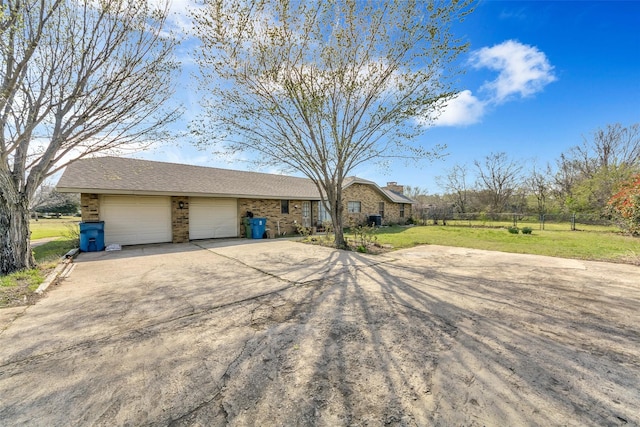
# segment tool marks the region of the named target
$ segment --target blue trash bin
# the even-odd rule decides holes
[[[104,221],[100,221],[98,222],[82,222],[79,224],[80,228],[80,250],[83,252],[90,252],[101,251],[105,249],[104,238]]]
[[[264,234],[266,230],[266,224],[267,218],[251,218],[251,230],[253,239],[262,239]]]

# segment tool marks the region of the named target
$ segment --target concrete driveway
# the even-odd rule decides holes
[[[82,254],[67,278],[0,331],[0,425],[484,425],[640,425],[638,385],[640,381],[640,288],[638,267],[432,246],[426,246],[375,257],[282,240],[257,241],[233,240],[126,248],[122,251]]]

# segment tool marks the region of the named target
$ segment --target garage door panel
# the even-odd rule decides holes
[[[101,203],[101,218],[105,223],[105,244],[115,243],[125,245],[156,243],[170,242],[172,238],[171,223],[171,205],[169,197],[142,196],[103,196]]]
[[[237,237],[238,233],[237,210],[237,199],[191,198],[189,202],[189,231],[190,239],[197,239]]]

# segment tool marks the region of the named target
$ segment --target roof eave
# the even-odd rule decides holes
[[[285,196],[276,195],[250,194],[222,193],[209,193],[187,192],[156,191],[144,190],[116,189],[102,189],[90,188],[68,187],[56,187],[56,191],[63,193],[82,193],[99,194],[122,195],[157,196],[209,197],[222,198],[256,199],[289,200],[306,200],[315,201],[320,200],[320,196],[311,197],[309,196],[293,196],[289,195]]]

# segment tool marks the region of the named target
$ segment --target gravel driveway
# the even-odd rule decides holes
[[[0,425],[203,425],[324,425],[640,425],[640,267],[424,245],[375,257],[282,240],[260,241],[234,240],[134,247],[118,252],[81,254],[68,277],[35,305],[25,309],[17,318],[0,324]]]

